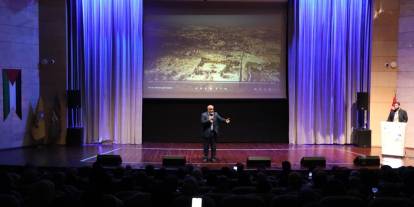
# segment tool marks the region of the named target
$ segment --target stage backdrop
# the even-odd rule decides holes
[[[352,130],[356,122],[356,111],[355,107],[356,93],[360,91],[369,92],[371,46],[372,0],[337,0],[333,1],[319,0],[297,0],[290,2],[291,15],[290,27],[290,35],[288,56],[289,108],[289,137],[290,143],[301,144],[339,144],[350,143]]]
[[[292,17],[290,35],[288,61],[289,133],[290,143],[313,144],[349,143],[355,115],[354,106],[357,91],[369,91],[369,78],[371,39],[371,0],[339,0],[335,1],[315,0],[290,0]],[[68,89],[81,89],[83,100],[83,121],[87,143],[109,140],[118,143],[141,143],[142,91],[142,1],[106,0],[88,1],[74,0],[75,5],[71,5],[72,11],[70,27],[72,36],[70,41],[72,50],[70,54],[72,65],[68,75],[73,81],[68,81]]]
[[[271,3],[207,2],[189,3],[182,2],[156,3],[148,10],[148,5],[144,8],[148,15],[144,18],[142,14],[142,2],[138,0],[73,1],[69,4],[70,56],[70,64],[68,76],[68,89],[80,89],[82,96],[82,113],[79,120],[73,115],[75,122],[84,124],[70,126],[83,126],[85,130],[85,143],[98,143],[108,140],[117,143],[127,144],[142,143],[141,130],[145,137],[145,141],[200,141],[200,113],[206,110],[206,104],[217,104],[217,109],[225,115],[231,117],[233,121],[229,127],[223,127],[220,141],[237,142],[288,142],[288,106],[286,96],[286,39],[287,3]],[[158,62],[151,59],[159,51],[163,57],[155,56],[156,60],[164,60],[164,55],[178,55],[177,57],[192,57],[192,59],[202,59],[201,63],[207,62],[206,67],[219,68],[227,63],[229,75],[235,69],[244,68],[249,77],[248,81],[243,81],[243,85],[249,85],[251,90],[255,90],[256,97],[252,92],[237,97],[232,89],[227,96],[212,96],[210,91],[196,91],[192,101],[189,96],[168,94],[166,99],[147,99],[142,106],[142,84],[146,83],[143,79],[143,66]],[[142,61],[143,30],[147,30],[146,47],[147,57]],[[221,19],[226,19],[225,24],[235,24],[223,32],[223,25],[217,28],[211,25],[222,23]],[[171,45],[184,47],[180,51],[157,48]],[[201,43],[191,44],[187,41],[197,40],[198,36],[193,34],[204,33]],[[184,17],[185,26],[175,27],[181,25],[181,21],[172,21],[170,17]],[[153,77],[162,80],[168,77],[175,78],[175,75],[157,75]],[[237,38],[228,36],[236,30],[248,34],[248,38],[241,33],[234,34]],[[190,22],[205,24],[202,30]],[[207,89],[221,89],[216,85],[208,85]],[[208,41],[210,32],[218,36]],[[158,27],[158,24],[172,22],[165,27]],[[260,86],[252,86],[252,82],[258,82]],[[186,37],[175,40],[176,35]],[[146,19],[146,28],[141,22]],[[210,50],[213,54],[203,54]],[[183,4],[189,9],[182,9]],[[175,34],[171,29],[177,29]],[[244,59],[238,63],[238,58]],[[163,35],[166,29],[167,36]]]
[[[70,64],[68,75],[68,90],[80,89],[82,93],[82,114],[85,139],[86,143],[93,143],[107,141],[123,144],[138,144],[142,142],[141,126],[142,110],[142,6],[142,0],[96,0],[90,1],[75,0],[69,1],[69,8],[70,54]]]

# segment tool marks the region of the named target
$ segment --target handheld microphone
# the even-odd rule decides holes
[[[211,123],[213,123],[214,115],[214,113],[209,113],[209,119]]]

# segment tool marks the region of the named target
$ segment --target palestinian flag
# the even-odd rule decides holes
[[[3,120],[6,120],[10,112],[15,112],[20,119],[22,119],[22,108],[21,85],[21,70],[17,69],[3,69],[2,71],[3,85]]]

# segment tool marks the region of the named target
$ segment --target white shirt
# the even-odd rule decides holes
[[[399,122],[399,108],[396,112],[395,110],[393,122]]]
[[[212,118],[214,118],[214,113],[213,115],[209,114],[209,119],[213,119],[213,121],[213,123],[211,123],[210,130],[213,131],[214,129],[214,125],[213,127],[214,123],[214,119]]]

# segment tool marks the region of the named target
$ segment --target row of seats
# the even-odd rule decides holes
[[[156,169],[150,164],[143,169],[133,169],[129,166],[114,168],[106,168],[96,162],[92,167],[70,168],[39,168],[34,166],[14,167],[0,166],[0,206],[58,206],[62,207],[77,206],[87,206],[130,207],[134,206],[155,207],[173,206],[180,207],[190,207],[194,197],[201,198],[203,207],[285,207],[321,207],[328,206],[339,207],[346,206],[356,207],[360,206],[387,207],[413,206],[414,194],[414,167],[402,167],[394,170],[388,166],[383,166],[379,169],[363,169],[353,170],[340,167],[334,167],[328,170],[324,169],[314,169],[310,178],[307,171],[292,171],[289,163],[284,161],[282,170],[272,171],[261,169],[247,171],[240,167],[238,171],[225,167],[219,170],[211,170],[205,167],[199,168],[190,165],[176,169]]]

